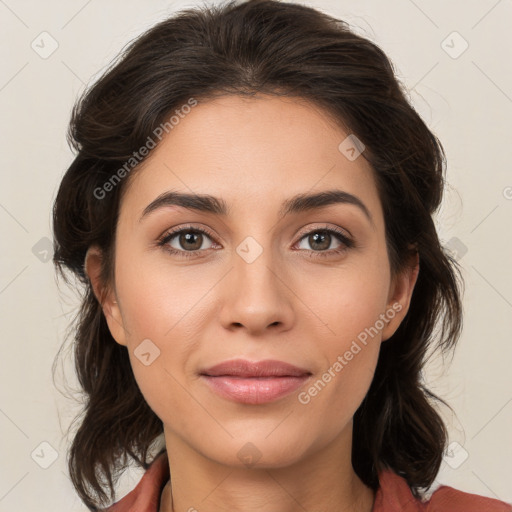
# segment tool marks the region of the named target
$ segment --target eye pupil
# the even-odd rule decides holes
[[[315,244],[319,243],[320,247],[317,244],[316,248],[319,250],[328,249],[330,245],[330,234],[324,231],[318,231],[309,237],[310,239],[311,247],[315,248]]]
[[[182,247],[188,250],[197,250],[201,248],[202,242],[202,234],[200,233],[188,232],[180,235],[180,243]],[[191,247],[187,247],[187,243],[194,242],[195,238],[195,244]],[[198,242],[199,239],[199,244]]]

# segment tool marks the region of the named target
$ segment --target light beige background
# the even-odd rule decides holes
[[[396,0],[384,2],[376,0],[314,0],[304,2],[348,21],[355,30],[379,44],[394,62],[398,76],[409,92],[411,101],[442,142],[448,155],[448,193],[437,221],[443,242],[458,252],[466,280],[464,331],[453,361],[433,361],[425,378],[434,390],[454,407],[457,416],[447,415],[453,451],[444,462],[437,481],[468,491],[512,502],[512,394],[510,362],[512,358],[512,227],[512,153],[511,149],[512,91],[511,51],[512,1],[503,0],[456,1]],[[0,428],[1,438],[0,511],[85,511],[74,493],[66,473],[66,449],[70,440],[63,436],[77,407],[61,395],[52,382],[51,366],[77,304],[77,296],[62,286],[59,295],[47,246],[51,237],[51,206],[61,176],[73,159],[65,138],[71,108],[77,96],[133,37],[174,11],[198,4],[193,1],[101,0],[44,1],[0,0],[0,69],[1,153],[0,224],[1,228],[0,275],[1,347]],[[140,480],[141,470],[132,470],[121,481],[120,495],[124,494]],[[63,390],[62,372],[72,376],[69,354],[58,374],[58,389]],[[51,43],[59,46],[50,56],[40,54],[51,50]]]

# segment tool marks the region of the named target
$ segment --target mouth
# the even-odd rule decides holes
[[[234,360],[226,361],[209,368],[201,371],[199,374],[212,377],[225,376],[245,378],[260,378],[283,377],[299,377],[312,374],[307,370],[285,362],[274,360],[266,360],[254,362],[242,359],[236,359]]]
[[[211,391],[224,398],[241,403],[254,405],[272,402],[291,393],[303,385],[313,375],[310,371],[281,361],[267,360],[256,362],[251,362],[246,360],[238,359],[221,363],[200,372],[200,376],[208,385]]]

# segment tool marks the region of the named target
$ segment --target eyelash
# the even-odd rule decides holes
[[[190,226],[188,226],[172,231],[166,233],[158,240],[157,245],[172,255],[177,255],[186,258],[197,258],[197,253],[206,250],[185,251],[172,248],[167,244],[176,236],[185,232],[190,232],[199,233],[207,236],[212,239],[214,239],[213,235],[207,230],[202,228]],[[340,254],[355,246],[354,242],[342,231],[336,228],[328,227],[314,229],[302,234],[297,242],[299,242],[308,236],[315,233],[323,233],[334,234],[337,239],[344,245],[337,249],[333,249],[326,251],[315,251],[311,250],[310,252],[316,255],[310,257],[328,257]]]

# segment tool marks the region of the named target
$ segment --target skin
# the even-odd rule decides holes
[[[100,282],[101,253],[93,246],[86,257],[86,268],[115,340],[128,348],[135,377],[147,402],[162,420],[172,478],[162,494],[161,512],[183,512],[193,507],[201,512],[244,511],[288,512],[304,510],[371,512],[375,494],[356,476],[351,463],[353,416],[371,384],[381,343],[392,336],[407,312],[418,270],[417,260],[397,276],[391,273],[386,246],[383,213],[371,167],[362,156],[351,162],[337,147],[349,135],[322,110],[303,100],[259,95],[249,99],[230,95],[199,104],[170,131],[130,180],[121,203],[115,250],[115,283],[109,288]],[[312,379],[299,390],[272,403],[256,405],[239,404],[216,395],[198,376],[199,370],[239,356],[251,360],[278,359],[312,371]],[[328,370],[364,329],[370,327],[395,304],[395,315],[309,403],[301,404],[297,397]],[[139,220],[146,206],[165,191],[210,194],[223,199],[231,209],[225,218],[211,213],[195,212],[174,206],[163,207]],[[339,189],[359,197],[369,211],[371,220],[354,204],[337,204],[280,218],[277,213],[283,201],[293,195]],[[189,226],[207,228],[215,237],[205,236],[196,256],[188,259],[168,253],[156,241],[170,229]],[[350,234],[355,245],[336,255],[332,252],[344,245],[333,235],[327,249],[319,249],[306,233],[335,226]],[[235,251],[248,235],[254,238],[264,251],[250,264]],[[160,349],[160,355],[147,367],[133,353],[146,338]],[[236,454],[249,442],[259,449],[260,459],[250,468]],[[176,250],[187,251],[177,236],[170,242]],[[323,251],[332,251],[328,257],[317,256]]]

